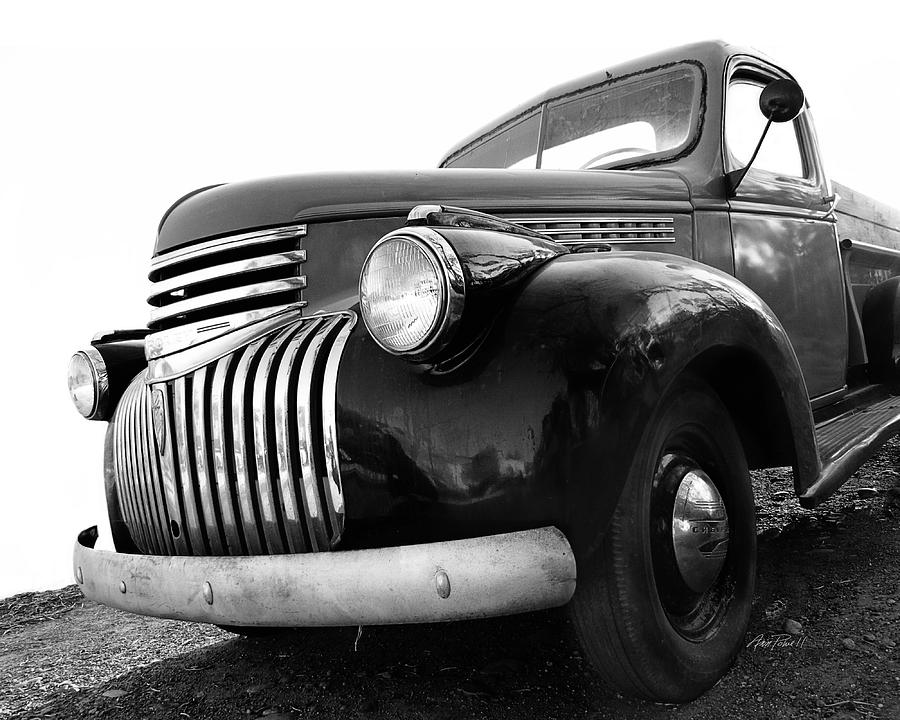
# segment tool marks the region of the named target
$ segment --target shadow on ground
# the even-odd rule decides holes
[[[698,701],[678,708],[641,702],[618,696],[594,675],[576,648],[564,610],[507,618],[443,625],[365,628],[358,638],[356,628],[296,631],[272,637],[229,639],[130,671],[96,687],[57,690],[39,707],[17,717],[102,718],[322,718],[549,718],[687,718],[900,717],[900,520],[883,513],[883,503],[847,503],[847,495],[816,512],[790,511],[778,532],[765,532],[760,540],[759,585],[747,646],[724,680]],[[783,633],[788,619],[799,623],[799,634]]]

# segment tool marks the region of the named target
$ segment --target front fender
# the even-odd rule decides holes
[[[753,357],[771,376],[793,437],[793,457],[799,485],[810,482],[819,473],[812,418],[801,371],[783,328],[762,300],[734,278],[685,258],[655,253],[615,252],[565,255],[546,264],[527,279],[498,316],[477,352],[451,371],[439,374],[381,352],[364,332],[355,332],[346,346],[338,387],[338,423],[347,510],[347,540],[351,544],[447,539],[556,523],[576,542],[587,511],[593,528],[603,530],[612,515],[629,467],[661,395],[679,374],[710,352],[725,348]]]

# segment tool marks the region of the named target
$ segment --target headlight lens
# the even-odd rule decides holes
[[[389,234],[374,247],[363,266],[360,281],[360,305],[362,317],[370,334],[381,347],[394,354],[421,355],[427,350],[435,350],[447,342],[461,313],[464,287],[461,266],[451,247],[437,234],[425,229],[416,229],[415,233]]]
[[[68,387],[70,396],[77,409],[86,419],[105,419],[104,415],[108,398],[108,382],[107,369],[102,357],[94,347],[75,353],[70,359],[68,369]]]

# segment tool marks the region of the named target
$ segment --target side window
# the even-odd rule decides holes
[[[732,169],[745,166],[750,159],[766,123],[766,119],[759,110],[759,98],[763,85],[747,80],[736,80],[730,84],[726,103],[725,134],[726,147],[736,165]],[[774,174],[799,178],[806,177],[794,122],[783,123],[772,123],[765,140],[753,165],[753,169],[764,170]]]

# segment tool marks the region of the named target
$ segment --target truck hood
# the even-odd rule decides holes
[[[203,239],[300,222],[403,216],[417,204],[430,203],[459,206],[491,213],[561,211],[565,210],[592,211],[690,212],[691,208],[688,186],[676,173],[664,170],[612,171],[491,170],[487,169],[434,169],[417,171],[333,173],[311,173],[214,186],[186,195],[168,210],[161,221],[154,255]]]

